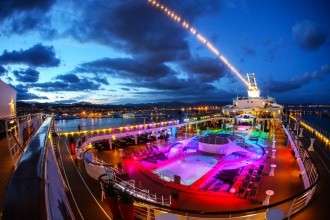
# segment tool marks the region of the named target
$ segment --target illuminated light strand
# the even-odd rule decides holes
[[[226,59],[212,43],[205,38],[202,34],[198,33],[197,29],[193,27],[186,21],[181,18],[181,17],[161,3],[156,1],[157,0],[148,0],[149,3],[153,6],[160,9],[165,14],[170,18],[175,21],[179,23],[186,29],[190,30],[191,33],[196,36],[199,41],[207,46],[207,48],[217,56],[233,73],[239,77],[245,85],[249,87],[250,85],[244,78],[240,72]]]

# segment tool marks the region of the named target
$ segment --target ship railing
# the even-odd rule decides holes
[[[98,129],[94,129],[77,131],[73,131],[61,129],[58,133],[60,135],[82,135],[89,132],[90,133],[94,135],[98,135],[102,133],[105,134],[114,134],[125,133],[133,131],[141,131],[170,126],[184,126],[192,124],[200,123],[215,120],[224,120],[233,119],[229,116],[221,115],[217,115],[213,117],[209,116],[206,116],[209,118],[205,118],[198,120],[195,118],[188,118],[187,117],[186,122],[182,123],[178,120],[165,121],[161,122],[151,122],[144,124],[133,124],[125,126],[117,127],[102,127]]]
[[[19,219],[75,219],[66,196],[66,189],[57,162],[53,145],[53,138],[51,128],[53,117],[47,117],[43,123],[27,145],[22,156],[19,160],[11,178],[8,184],[7,190],[4,199],[4,203],[2,213],[2,219],[6,220]]]
[[[299,166],[300,168],[300,175],[303,180],[305,188],[305,193],[298,197],[294,199],[291,207],[289,211],[289,216],[299,211],[305,207],[310,201],[315,191],[318,181],[319,183],[320,174],[313,160],[307,150],[303,145],[298,135],[295,131],[290,133],[287,128],[283,126],[291,146],[292,150],[293,150]]]
[[[150,204],[157,204],[165,207],[169,207],[171,204],[172,200],[171,195],[161,195],[154,193],[151,192],[147,189],[143,189],[142,186],[137,187],[136,184],[135,180],[122,178],[122,175],[114,174],[116,175],[101,174],[98,179],[99,180],[101,184],[108,184],[113,181],[115,188],[116,186],[117,190],[129,193],[138,203],[141,202],[146,202]]]
[[[127,179],[127,175],[119,168],[102,160],[99,160],[97,157],[93,156],[89,149],[83,153],[84,162],[87,173],[94,179],[98,180],[101,175],[102,178],[109,179],[115,181],[117,188],[121,190],[127,190],[135,197],[140,199],[146,199],[154,203],[161,204],[166,206],[171,204],[171,196],[157,195],[159,194],[148,192],[150,191],[146,189],[142,189],[142,186],[136,187],[135,180],[131,179]]]
[[[179,123],[179,120],[169,120],[171,121],[157,122],[149,122],[144,124],[136,123],[130,124],[125,126],[117,127],[102,127],[98,129],[94,129],[78,131],[71,131],[69,130],[67,131],[63,129],[62,128],[60,134],[64,134],[64,135],[80,133],[81,134],[88,132],[95,133],[107,133],[111,132],[112,133],[119,133],[132,131],[136,131],[148,129],[152,128],[161,127],[167,125],[175,125]],[[192,120],[194,119],[189,119]]]
[[[40,113],[34,114],[16,117],[13,117],[5,119],[5,126],[7,139],[7,143],[10,156],[12,161],[12,165],[15,167],[18,161],[29,143],[31,139],[43,123],[44,119],[43,115]]]
[[[290,115],[290,119],[291,118],[297,122],[306,129],[312,132],[315,136],[317,138],[321,141],[328,145],[330,144],[330,132],[327,130],[321,127],[299,117],[295,115]]]
[[[92,148],[85,150],[82,155],[82,157],[84,161],[86,171],[88,175],[97,180],[99,176],[103,174],[108,173],[109,169],[112,172],[122,173],[121,172],[119,169],[115,168],[113,164],[108,163],[98,158],[91,152]]]
[[[129,130],[121,129],[116,129],[114,130],[111,128],[96,130],[76,132],[71,132],[57,133],[60,135],[64,135],[68,136],[71,135],[73,136],[78,134],[79,138],[76,143],[77,158],[81,159],[81,153],[83,153],[85,147],[94,141],[102,140],[108,140],[118,138],[122,138],[125,136],[132,136],[141,134],[143,132],[148,133],[157,132],[163,130],[170,129],[174,127],[181,128],[186,127],[187,131],[188,126],[196,124],[210,121],[215,120],[226,120],[226,117],[218,117],[214,118],[203,119],[196,121],[192,121],[181,123],[177,120],[172,123],[158,123],[154,126],[145,129],[138,126]],[[110,149],[112,145],[111,142]]]

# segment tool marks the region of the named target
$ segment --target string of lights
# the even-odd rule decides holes
[[[168,7],[161,3],[155,0],[148,0],[149,3],[154,7],[160,9],[160,10],[174,21],[178,23],[181,23],[184,28],[190,31],[191,34],[197,37],[198,40],[202,43],[214,54],[242,81],[248,88],[250,85],[244,78],[240,72],[229,62],[225,56],[221,54],[217,48],[208,40],[200,33],[198,31],[195,27],[192,26],[185,20],[182,17],[171,10]]]

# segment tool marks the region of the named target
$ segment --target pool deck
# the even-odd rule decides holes
[[[281,128],[276,131],[276,159],[271,158],[271,147],[265,148],[268,152],[261,164],[265,165],[264,172],[258,192],[255,201],[234,197],[234,195],[228,192],[202,191],[197,189],[200,184],[220,169],[221,163],[216,166],[215,169],[211,169],[207,175],[196,182],[191,186],[180,185],[158,179],[156,174],[152,174],[147,169],[142,172],[138,161],[116,158],[113,163],[122,162],[124,170],[128,173],[131,179],[135,179],[135,183],[142,182],[142,187],[158,194],[168,195],[173,191],[179,191],[179,208],[191,210],[208,211],[225,211],[249,209],[253,208],[260,207],[265,197],[266,190],[273,190],[275,193],[270,200],[270,204],[277,202],[303,191],[303,185],[302,180],[299,176],[299,168],[297,163],[291,152],[291,149],[284,146],[285,136],[283,129]],[[116,154],[116,150],[112,151],[94,152],[97,157],[105,161],[112,162],[109,158],[114,158],[113,154]],[[162,149],[169,144],[174,143],[178,140],[171,138],[170,143],[158,142],[152,143]],[[276,164],[275,176],[269,176],[270,168],[270,164]],[[123,149],[126,151],[139,148],[145,148],[145,144],[138,146],[133,146]],[[241,175],[245,175],[248,169],[244,169]],[[261,163],[257,161],[256,168]]]

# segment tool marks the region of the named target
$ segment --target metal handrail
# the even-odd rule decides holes
[[[54,152],[48,147],[52,146],[51,142],[49,138],[51,134],[50,129],[52,117],[48,117],[44,122],[28,144],[24,153],[18,162],[17,166],[9,182],[4,201],[2,219],[6,220],[21,219],[66,219],[69,215],[72,220],[74,217],[67,199],[63,186],[47,180],[49,170],[52,171],[56,170],[57,174],[52,173],[51,176],[58,175],[60,178],[60,172],[58,172],[58,165],[55,159]],[[57,195],[57,200],[50,200],[49,196],[53,194],[55,190]],[[63,206],[58,206],[58,202],[61,202]],[[47,164],[51,164],[50,168]]]
[[[122,179],[118,176],[114,176],[113,180],[110,177],[109,179],[107,174],[103,174],[98,177],[99,182],[101,182],[101,184],[109,184],[106,182],[113,182],[115,187],[118,189],[116,190],[124,191],[128,192],[132,197],[135,200],[148,202],[152,204],[157,204],[162,206],[167,207],[171,204],[171,196],[169,195],[163,195],[159,196],[155,193],[151,193],[150,194],[148,190],[141,189],[137,187],[130,185],[128,181]]]

